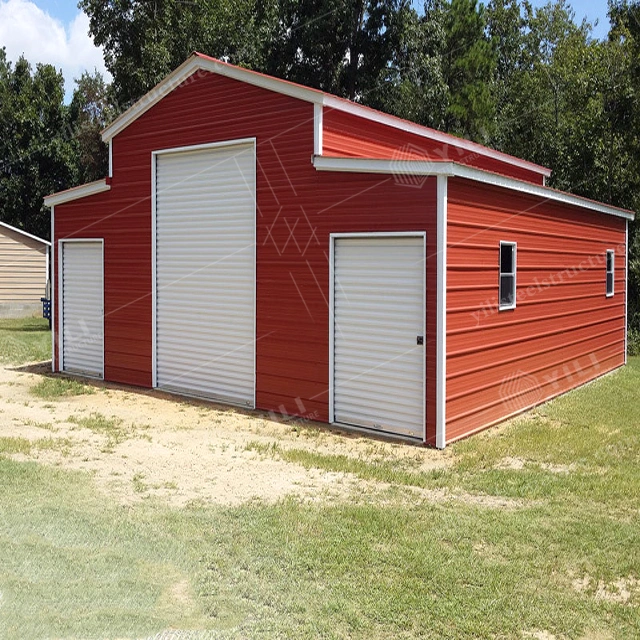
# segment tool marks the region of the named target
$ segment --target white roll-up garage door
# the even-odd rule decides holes
[[[187,394],[207,397],[235,404],[254,407],[255,366],[255,149],[253,142],[195,150],[156,154],[156,382],[158,387]]]
[[[424,340],[425,318],[425,271],[424,236],[376,236],[366,237],[338,237],[334,238],[333,267],[333,412],[334,422],[374,429],[390,433],[423,438],[425,421],[425,361]]]
[[[67,372],[103,378],[104,346],[103,292],[103,249],[101,241],[60,241],[61,266],[62,335],[62,369]]]

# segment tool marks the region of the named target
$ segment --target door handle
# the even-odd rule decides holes
[[[423,345],[424,343],[424,336],[419,335],[418,337],[417,335],[417,345]]]

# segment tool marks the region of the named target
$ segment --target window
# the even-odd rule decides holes
[[[614,258],[615,254],[614,250],[607,250],[606,255],[606,296],[610,297],[614,295]]]
[[[499,310],[512,309],[516,307],[516,243],[500,241],[500,259],[499,266],[500,270],[499,277]]]

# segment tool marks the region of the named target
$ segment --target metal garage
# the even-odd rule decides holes
[[[420,438],[424,435],[425,415],[425,274],[425,235],[375,235],[337,236],[332,237],[333,253],[333,282],[331,331],[333,335],[333,418],[335,422]]]
[[[221,144],[155,153],[155,230],[156,384],[161,388],[252,407],[255,403],[255,148],[253,140],[239,143]]]
[[[102,374],[101,348],[80,341],[82,360],[68,347],[97,301],[79,300],[72,276],[61,291],[60,272],[70,276],[71,259],[58,249],[76,238],[104,239],[105,377],[117,383],[159,388],[314,421],[332,423],[403,437],[440,447],[625,364],[628,223],[633,213],[546,187],[551,170],[492,149],[385,114],[328,94],[195,54],[116,120],[102,134],[111,151],[107,178],[45,198],[51,208],[54,255],[53,368]],[[502,264],[500,247],[513,247],[518,260]],[[501,283],[513,283],[505,305]],[[78,272],[85,277],[88,266],[79,261]]]
[[[66,240],[59,243],[60,260],[62,330],[61,337],[62,370],[67,372],[102,378],[104,374],[103,261],[103,242],[98,240]]]

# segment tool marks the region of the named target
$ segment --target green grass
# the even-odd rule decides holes
[[[31,393],[38,398],[46,400],[58,400],[73,396],[91,394],[95,393],[94,388],[73,379],[62,377],[51,377],[47,376],[42,378],[39,382],[30,389]]]
[[[40,362],[51,358],[51,335],[48,325],[48,321],[42,318],[29,318],[25,319],[0,319],[0,362],[7,364],[22,364],[28,362]]]
[[[127,427],[120,418],[114,417],[109,418],[98,412],[93,412],[86,416],[71,415],[67,421],[89,430],[106,438],[106,444],[102,451],[109,452],[113,451],[115,446],[133,437],[142,437],[151,440],[147,433],[140,435],[140,429],[146,429],[146,426],[139,428],[135,425]]]
[[[636,588],[626,604],[596,597],[620,579],[640,580],[640,358],[631,358],[628,367],[558,399],[506,427],[451,445],[456,464],[443,470],[421,471],[418,455],[400,463],[375,453],[357,458],[253,440],[246,449],[309,468],[345,472],[369,481],[390,483],[395,491],[354,503],[287,500],[274,504],[255,502],[227,508],[197,504],[175,510],[147,496],[141,504],[124,507],[96,491],[89,476],[7,459],[37,444],[17,438],[0,438],[0,638],[148,637],[167,629],[210,630],[214,638],[400,638],[523,638],[523,632],[546,631],[558,638],[640,638],[640,593]],[[117,420],[95,413],[73,420],[114,442],[131,431]],[[441,488],[461,499],[433,502],[420,500],[420,488]],[[509,508],[498,508],[464,496],[511,499]],[[141,469],[132,478],[134,492],[145,495],[148,488]]]

